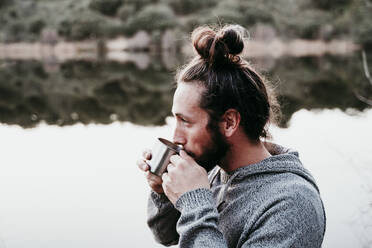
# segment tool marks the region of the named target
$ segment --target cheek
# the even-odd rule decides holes
[[[190,150],[191,150],[197,155],[201,155],[208,146],[210,146],[211,140],[211,138],[208,131],[205,129],[199,129],[190,136]]]

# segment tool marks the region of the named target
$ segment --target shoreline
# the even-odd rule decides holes
[[[129,61],[133,60],[133,54],[144,54],[153,52],[153,46],[150,39],[144,34],[140,32],[132,38],[119,37],[115,39],[108,40],[101,45],[99,40],[93,40],[77,42],[67,42],[63,41],[53,44],[41,43],[43,42],[27,43],[23,42],[6,44],[0,42],[0,59],[33,60],[40,60],[44,61],[52,58],[58,61],[75,60],[97,60],[101,57],[120,62]],[[252,58],[256,58],[267,57],[275,59],[284,56],[296,57],[311,56],[322,56],[326,54],[337,55],[348,55],[356,51],[360,50],[360,46],[348,40],[332,40],[328,42],[320,40],[310,40],[296,39],[287,42],[279,39],[274,39],[270,41],[253,40],[246,42],[245,48],[242,54],[243,57]],[[192,55],[193,51],[192,46],[183,44],[179,49],[182,54],[186,56]],[[165,46],[162,44],[161,49],[156,50],[159,52],[168,52],[177,53],[176,49],[172,49],[171,45]]]

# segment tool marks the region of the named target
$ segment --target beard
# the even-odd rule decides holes
[[[211,143],[206,147],[201,156],[195,156],[195,154],[191,153],[190,154],[200,166],[201,166],[208,172],[212,170],[216,165],[218,165],[225,156],[229,150],[230,146],[223,135],[221,133],[218,126],[217,122],[212,122],[208,124],[207,129],[210,134],[211,138]]]

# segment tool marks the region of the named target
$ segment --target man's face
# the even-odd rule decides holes
[[[208,128],[209,114],[199,106],[200,98],[204,88],[198,84],[186,83],[179,83],[173,99],[173,104],[172,111],[176,119],[176,124],[173,141],[177,144],[182,145],[187,153],[194,158],[196,162],[208,171],[212,169],[225,156],[229,146],[219,129],[218,123],[214,123],[213,128]]]

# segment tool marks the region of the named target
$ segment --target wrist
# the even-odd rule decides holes
[[[163,193],[158,193],[152,190],[151,189],[150,196],[151,200],[152,200],[156,207],[161,208],[162,205],[169,203],[169,200],[167,196]]]
[[[211,206],[209,205],[215,206],[215,204],[212,192],[207,188],[199,188],[192,190],[185,193],[180,196],[175,203],[175,208],[181,212],[182,211],[189,210],[205,206]]]

